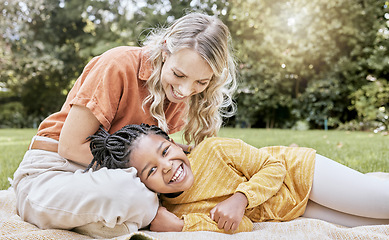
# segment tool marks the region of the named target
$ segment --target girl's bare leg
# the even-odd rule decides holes
[[[389,224],[389,180],[377,178],[373,176],[366,175],[347,167],[332,160],[317,154],[316,159],[314,176],[312,190],[309,199],[317,204],[309,203],[303,216],[308,217],[322,219],[331,222],[347,226],[354,226],[372,224]]]

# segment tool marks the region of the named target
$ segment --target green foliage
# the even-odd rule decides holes
[[[39,117],[32,115],[28,115],[22,103],[20,102],[9,102],[4,104],[0,105],[0,128],[26,128],[37,127],[40,121]]]
[[[375,81],[363,86],[352,94],[352,109],[356,110],[360,121],[365,123],[372,122],[376,121],[381,123],[387,129],[389,129],[389,85],[387,80],[383,79]]]
[[[334,127],[338,125],[341,119],[340,118],[344,109],[348,107],[348,102],[343,100],[348,98],[344,94],[344,87],[337,78],[333,77],[328,77],[330,78],[317,80],[313,82],[310,82],[304,93],[300,95],[299,102],[300,106],[299,111],[295,110],[296,114],[302,114],[302,117],[312,123],[316,126],[324,126],[325,119],[327,119],[330,127]]]
[[[124,39],[119,37],[121,31],[120,27],[124,26],[122,16],[119,12],[120,1],[110,1],[74,0],[68,1],[54,0],[24,1],[18,2],[14,1],[0,0],[0,4],[7,6],[2,12],[1,18],[4,25],[0,28],[9,34],[2,35],[2,43],[6,48],[1,53],[8,56],[1,63],[1,68],[8,70],[1,73],[1,81],[13,92],[15,96],[19,96],[28,114],[46,116],[54,111],[58,111],[64,101],[68,91],[81,72],[86,63],[93,55],[97,55],[112,47],[125,44]]]
[[[12,94],[6,97],[0,96],[0,104],[17,101],[21,101],[27,115],[42,118],[60,108],[68,92],[88,61],[93,57],[113,47],[121,45],[139,45],[154,27],[163,26],[191,11],[199,11],[219,16],[230,28],[236,51],[240,83],[237,99],[239,113],[230,122],[243,127],[291,128],[299,121],[308,121],[311,128],[322,128],[325,118],[331,127],[344,126],[348,122],[356,120],[367,126],[377,126],[368,121],[380,121],[387,129],[387,104],[381,104],[382,98],[358,99],[362,95],[367,97],[377,91],[368,78],[375,79],[383,84],[389,79],[389,2],[380,0],[344,1],[333,0],[323,1],[318,0],[276,1],[209,0],[205,1],[177,0],[160,1],[84,0],[54,0],[20,1],[0,0],[2,8],[0,16],[0,90],[8,89]]]
[[[25,121],[24,122],[26,115],[22,104],[18,102],[11,102],[0,106],[0,127],[2,128],[9,127],[20,128],[24,127]]]
[[[59,7],[59,1],[15,2],[11,0],[8,4],[19,11],[13,38],[5,38],[10,48],[11,57],[10,61],[5,62],[5,66],[8,70],[6,74],[2,76],[8,87],[18,96],[20,96],[28,114],[42,114],[46,115],[51,112],[60,108],[58,102],[63,102],[64,98],[63,89],[67,88],[70,80],[74,78],[74,71],[80,63],[80,59],[75,58],[75,50],[72,39],[76,35],[81,35],[83,26],[81,17],[76,18],[70,13],[77,9],[67,9]],[[12,14],[5,11],[5,17]]]
[[[298,120],[292,128],[292,130],[304,131],[309,130],[309,125],[307,121],[303,121],[299,120],[299,122]]]
[[[388,21],[384,16],[389,7],[384,8],[385,2],[369,0],[357,2],[353,1],[337,1],[333,0],[325,1],[313,0],[285,1],[244,1],[236,0],[230,2],[229,23],[232,30],[238,51],[238,56],[241,63],[240,72],[242,81],[240,94],[238,100],[241,115],[237,116],[237,120],[248,121],[252,124],[259,119],[266,119],[266,126],[290,127],[291,121],[308,120],[313,127],[322,127],[324,118],[328,118],[331,125],[335,127],[340,123],[351,120],[355,117],[350,97],[352,93],[368,83],[365,78],[373,72],[375,77],[387,78],[389,66],[388,55]]]
[[[224,0],[198,1],[186,0],[174,0],[160,1],[152,0],[144,1],[143,4],[138,1],[131,1],[133,5],[138,7],[134,12],[131,20],[129,23],[134,32],[132,33],[138,40],[138,42],[142,42],[149,33],[156,27],[163,27],[189,12],[201,12],[213,15],[219,15],[224,8],[228,5],[228,1]]]

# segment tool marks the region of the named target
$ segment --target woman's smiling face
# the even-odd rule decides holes
[[[161,82],[167,98],[170,102],[179,103],[187,100],[191,96],[203,92],[207,87],[213,76],[213,71],[209,65],[195,50],[184,48],[172,54],[163,53],[165,60],[161,72]]]
[[[174,193],[184,191],[188,189],[192,186],[194,179],[193,173],[192,173],[189,161],[182,149],[172,142],[158,135],[150,134],[152,135],[145,135],[140,138],[130,155],[130,166],[136,168],[138,173],[138,176],[141,180],[149,189],[158,193]]]

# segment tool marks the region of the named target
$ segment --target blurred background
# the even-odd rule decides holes
[[[59,110],[75,81],[91,58],[113,47],[124,45],[139,46],[152,28],[164,26],[188,12],[197,11],[219,16],[230,29],[234,45],[239,77],[239,90],[235,97],[238,108],[237,115],[224,121],[226,126],[244,128],[331,129],[375,131],[389,131],[389,1],[373,0],[238,0],[209,0],[205,1],[191,0],[134,1],[126,0],[0,0],[0,128],[35,128],[48,115]]]

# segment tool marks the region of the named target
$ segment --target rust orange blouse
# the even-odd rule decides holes
[[[123,46],[109,50],[101,55],[94,58],[88,63],[70,91],[65,102],[60,111],[53,114],[48,117],[40,124],[37,135],[49,137],[58,140],[62,127],[72,105],[80,105],[89,108],[101,124],[112,133],[118,130],[128,124],[136,124],[145,123],[158,125],[157,121],[152,117],[149,111],[149,104],[142,109],[142,102],[149,94],[146,84],[146,80],[150,77],[152,70],[151,64],[148,62],[147,55],[144,48],[136,47]],[[169,103],[166,107],[165,114],[170,132],[168,133],[173,133],[181,130],[184,126],[182,115],[185,107],[185,103]]]

